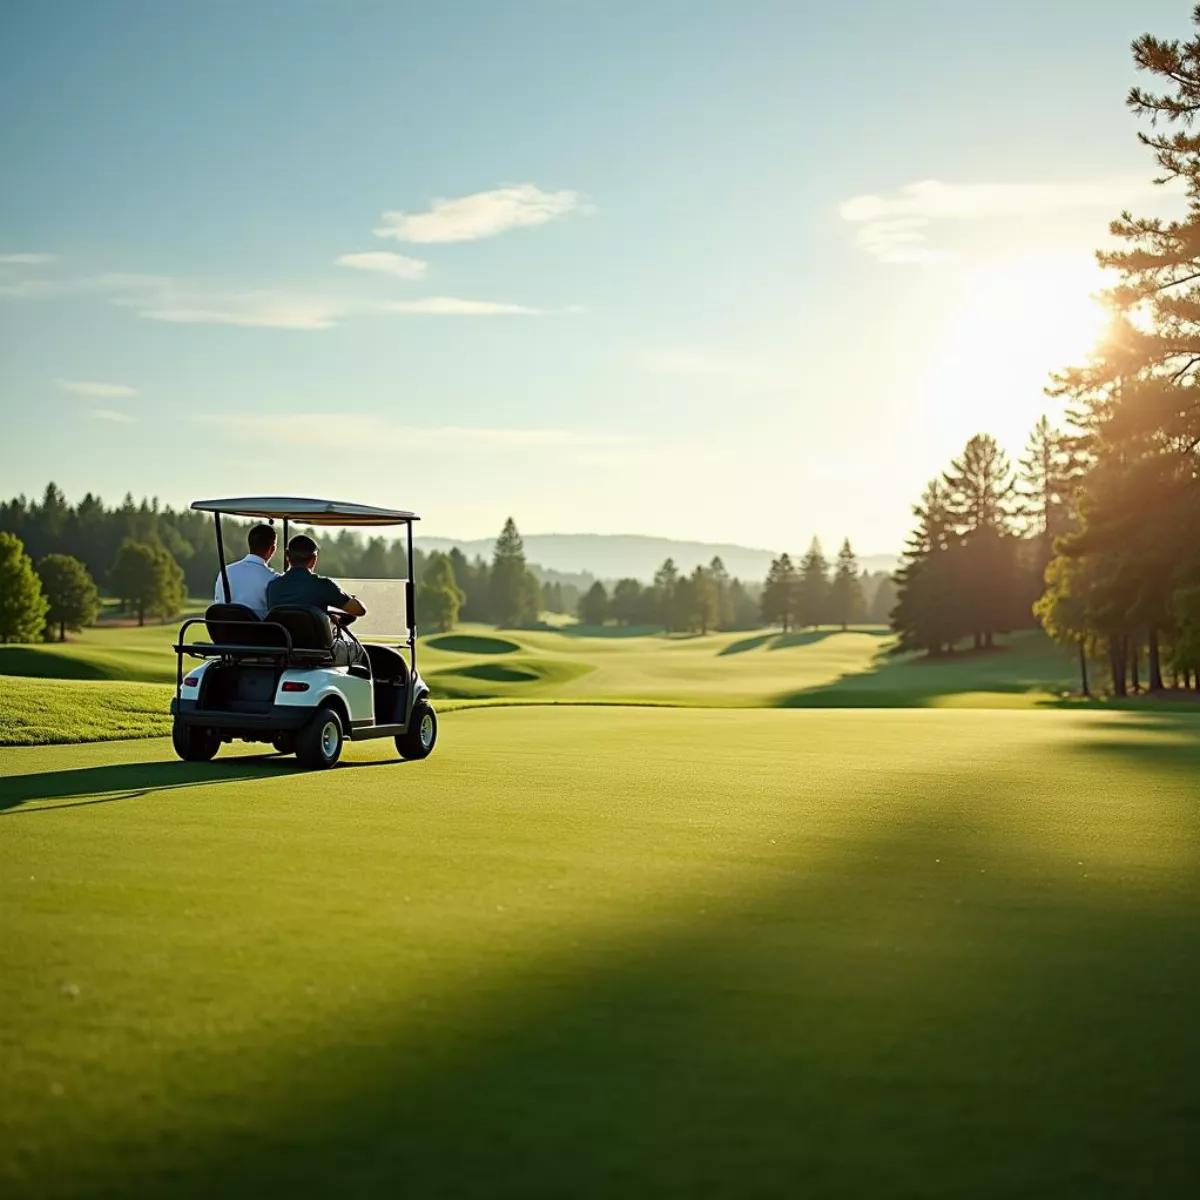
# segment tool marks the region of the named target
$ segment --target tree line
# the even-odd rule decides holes
[[[967,634],[986,647],[995,631],[1023,624],[1031,610],[1050,634],[1079,653],[1081,691],[1090,693],[1089,663],[1100,662],[1115,696],[1173,686],[1200,688],[1200,137],[1191,130],[1200,109],[1200,38],[1200,32],[1184,43],[1143,36],[1133,43],[1134,66],[1158,79],[1162,92],[1134,87],[1127,96],[1129,107],[1151,125],[1137,136],[1156,158],[1158,183],[1181,182],[1188,198],[1185,216],[1174,221],[1123,213],[1109,227],[1119,248],[1098,252],[1098,262],[1117,277],[1106,298],[1113,312],[1111,326],[1086,363],[1060,372],[1047,391],[1067,404],[1069,427],[1062,432],[1040,422],[1016,479],[992,438],[976,436],[944,476],[929,485],[916,509],[917,523],[902,568],[894,623],[903,645],[943,654]]]

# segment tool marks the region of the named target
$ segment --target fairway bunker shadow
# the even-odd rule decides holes
[[[322,1031],[310,1025],[291,1053],[278,1053],[255,1101],[253,1127],[211,1128],[158,1149],[151,1129],[138,1137],[151,1159],[109,1190],[181,1196],[384,1195],[483,1197],[743,1196],[1126,1197],[1188,1195],[1196,1169],[1194,1068],[1200,1044],[1194,1010],[1200,984],[1193,920],[1196,876],[1181,872],[1178,890],[1131,901],[1118,874],[1092,881],[1067,862],[1048,880],[1037,837],[1054,835],[1053,818],[1032,819],[1028,842],[992,836],[962,804],[963,782],[983,790],[987,777],[953,780],[833,846],[830,856],[788,855],[754,889],[730,884],[681,897],[673,915],[624,940],[590,939],[582,949],[495,966],[502,979],[449,999],[451,1030],[389,1007]]]
[[[22,815],[20,806],[34,801],[65,800],[71,803],[44,805],[22,811],[26,814],[140,798],[160,792],[240,781],[277,778],[304,772],[294,758],[266,754],[201,763],[187,763],[174,760],[101,766],[11,776],[0,781],[0,816]],[[401,765],[405,760],[389,760],[341,763],[333,770],[342,771],[368,767]]]

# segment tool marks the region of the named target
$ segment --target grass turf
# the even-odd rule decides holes
[[[0,677],[0,745],[35,745],[163,736],[171,732],[171,720],[168,709],[174,688],[153,684]]]
[[[233,756],[206,767],[176,763],[163,742],[0,751],[0,1007],[0,1192],[12,1198],[55,1194],[597,1196],[1188,1196],[1200,1165],[1197,1121],[1200,859],[1200,721],[1187,715],[944,711],[734,711],[577,709],[480,710],[447,718],[438,752],[425,764],[398,764],[384,745],[353,746],[348,765],[330,774],[295,774],[285,761]]]

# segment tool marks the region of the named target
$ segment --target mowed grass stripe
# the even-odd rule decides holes
[[[395,765],[374,747],[355,747],[347,769],[315,776],[241,758],[199,769],[169,762],[162,742],[0,752],[0,905],[12,918],[0,947],[6,1089],[0,1098],[5,1189],[15,1195],[118,1191],[163,1194],[667,1195],[872,1194],[1065,1196],[1179,1194],[1194,1178],[1197,963],[1199,728],[1194,718],[1041,713],[515,709],[456,714],[445,721],[438,753],[424,765]]]

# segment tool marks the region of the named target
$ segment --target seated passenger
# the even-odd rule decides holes
[[[268,609],[267,593],[268,585],[279,576],[268,564],[273,557],[277,547],[276,529],[266,524],[258,524],[250,528],[247,539],[250,552],[242,559],[228,565],[226,570],[230,594],[226,597],[221,574],[217,575],[214,590],[214,602],[241,605],[252,610],[260,618],[265,617]]]
[[[290,540],[286,549],[287,571],[273,579],[268,585],[266,597],[269,608],[290,605],[318,608],[330,616],[334,627],[333,653],[335,665],[346,666],[368,661],[360,643],[342,629],[339,618],[343,615],[353,617],[366,616],[366,609],[358,599],[345,593],[334,580],[314,574],[319,550],[315,541],[306,535],[297,535]],[[331,608],[341,612],[328,613]]]

